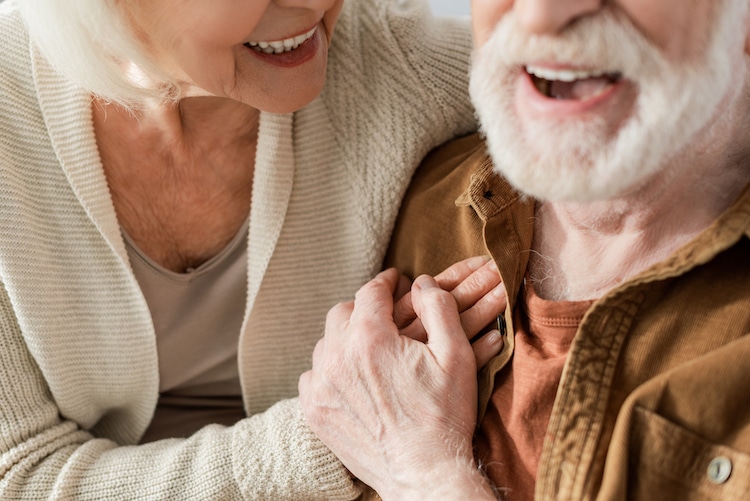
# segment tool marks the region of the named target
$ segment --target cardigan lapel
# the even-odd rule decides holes
[[[93,126],[91,107],[92,98],[88,93],[66,81],[52,69],[37,50],[32,48],[35,81],[41,108],[55,153],[75,195],[94,225],[114,251],[124,262],[128,261],[127,254],[98,152]]]
[[[254,177],[248,241],[248,296],[245,320],[246,324],[281,232],[292,192],[295,163],[293,145],[293,115],[262,113],[261,116]]]
[[[96,146],[88,94],[70,83],[54,70],[30,43],[33,79],[49,141],[40,134],[39,161],[30,161],[23,170],[23,186],[34,186],[34,193],[20,188],[9,195],[17,220],[33,226],[22,228],[17,236],[24,244],[5,246],[0,251],[7,285],[27,343],[42,371],[63,416],[75,421],[84,428],[122,443],[135,443],[147,426],[158,396],[158,369],[154,332],[147,306],[131,270]]]
[[[254,177],[248,239],[248,284],[246,308],[238,348],[238,363],[246,410],[251,410],[251,397],[246,383],[248,363],[253,345],[252,339],[254,324],[253,309],[261,290],[261,286],[281,233],[289,205],[294,181],[293,114],[284,115],[265,113],[261,113]]]

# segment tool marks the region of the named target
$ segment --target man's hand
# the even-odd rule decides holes
[[[413,284],[411,301],[427,335],[426,343],[402,336],[394,319],[394,296],[399,280],[398,273],[392,269],[380,274],[357,293],[355,302],[339,304],[328,313],[325,336],[315,347],[312,369],[301,376],[299,386],[302,409],[312,428],[353,474],[378,491],[384,499],[494,499],[485,480],[473,464],[472,439],[476,424],[477,400],[476,364],[474,354],[464,332],[454,296],[440,287],[435,280],[427,276],[418,277]]]
[[[476,256],[456,263],[437,275],[435,279],[441,288],[451,292],[457,303],[462,325],[468,339],[473,340],[472,344],[477,368],[481,369],[493,357],[499,353],[503,346],[503,339],[500,332],[494,328],[486,330],[488,325],[493,325],[497,316],[503,313],[507,304],[505,290],[495,263],[486,256]],[[401,333],[416,340],[426,341],[427,334],[413,307],[410,291],[403,294],[403,289],[409,285],[403,283],[405,279],[399,284],[396,295],[397,301],[394,308],[394,320]]]

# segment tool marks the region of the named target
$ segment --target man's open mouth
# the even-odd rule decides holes
[[[594,98],[604,93],[620,80],[621,74],[614,72],[607,72],[588,70],[552,69],[528,65],[525,69],[539,93],[549,98],[564,100],[576,100],[583,101]]]
[[[258,52],[266,54],[279,54],[292,51],[296,49],[301,45],[313,37],[317,29],[317,26],[306,33],[287,39],[272,41],[253,41],[245,43],[244,45]]]

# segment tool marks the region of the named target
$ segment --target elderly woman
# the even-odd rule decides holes
[[[350,295],[380,267],[398,204],[415,166],[432,146],[475,127],[465,89],[470,37],[462,22],[431,19],[421,0],[302,0],[6,0],[0,3],[0,476],[0,499],[352,499],[359,492],[344,469],[304,424],[295,397],[299,375],[309,367],[311,350],[322,332],[326,309]]]

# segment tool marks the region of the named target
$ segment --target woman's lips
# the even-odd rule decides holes
[[[313,58],[316,54],[320,45],[321,30],[316,26],[307,32],[297,36],[282,40],[266,42],[261,41],[257,42],[249,42],[244,45],[252,55],[270,64],[283,67],[292,67],[300,65]]]

